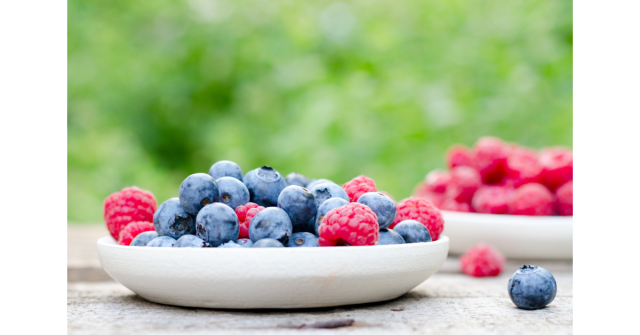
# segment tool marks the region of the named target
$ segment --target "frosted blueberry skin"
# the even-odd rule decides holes
[[[280,193],[287,185],[285,179],[281,176],[279,172],[269,166],[265,166],[249,171],[244,178],[244,182],[250,194],[250,201],[264,207],[272,207],[277,205],[278,197]]]
[[[292,234],[293,227],[290,219],[286,212],[282,209],[277,207],[268,207],[256,214],[251,221],[249,228],[249,236],[254,245],[258,240],[269,238],[277,240],[284,245],[288,244],[289,239]]]
[[[134,239],[133,239],[130,245],[131,246],[146,246],[149,242],[157,237],[158,237],[158,233],[155,231],[149,231],[138,234]]]
[[[208,247],[208,244],[202,239],[194,235],[185,235],[181,237],[180,237],[173,246],[173,247],[182,248],[199,248]]]
[[[242,170],[239,165],[234,162],[226,160],[222,160],[217,162],[213,164],[209,170],[208,174],[216,180],[223,177],[231,177],[236,179],[242,182],[243,180],[243,174]]]
[[[404,220],[396,225],[393,229],[396,232],[404,239],[406,243],[432,242],[432,239],[428,230],[423,224],[418,221],[414,220]]]
[[[379,226],[380,229],[384,229],[389,227],[393,222],[396,216],[396,207],[395,203],[391,198],[384,194],[380,192],[367,192],[360,196],[357,202],[367,206],[371,208],[376,215]]]
[[[185,211],[178,198],[170,198],[160,205],[154,214],[153,218],[154,228],[159,236],[168,236],[177,239],[186,234],[195,234],[195,216],[191,215]]]
[[[324,217],[330,210],[349,204],[349,201],[341,198],[332,198],[323,202],[318,208],[318,210],[314,219],[314,230],[316,235],[318,235],[319,226]]]
[[[314,186],[318,184],[325,183],[337,184],[334,182],[330,180],[326,179],[314,179],[310,181],[309,182],[306,186],[307,189],[311,189]]]
[[[231,241],[237,241],[239,234],[239,222],[235,211],[230,207],[221,203],[215,203],[206,206],[199,212],[196,218],[196,235],[202,239],[213,247],[217,247],[222,244]]]
[[[544,307],[553,301],[557,292],[557,284],[553,275],[545,269],[537,266],[524,265],[513,274],[508,283],[508,293],[511,300],[518,308],[530,310],[539,309]]]
[[[285,246],[279,241],[271,238],[270,238],[266,238],[258,241],[253,244],[252,248],[280,248]]]
[[[250,200],[249,192],[244,183],[233,177],[222,177],[216,180],[219,188],[220,198],[220,202],[227,205],[233,209],[237,208],[239,206],[247,204]]]
[[[176,242],[176,240],[170,237],[166,236],[159,236],[149,242],[146,246],[149,247],[173,247]]]
[[[299,232],[293,234],[289,240],[287,247],[319,247],[318,237],[311,233],[307,232]]]
[[[341,198],[349,202],[349,198],[345,190],[340,186],[336,184],[330,183],[320,183],[308,188],[309,190],[316,198],[318,206],[319,206],[325,201],[331,198]]]
[[[404,239],[400,234],[395,231],[391,229],[381,229],[379,233],[379,240],[377,244],[378,245],[406,244],[404,243],[406,243]]]
[[[303,175],[296,172],[292,172],[285,177],[285,179],[288,185],[295,185],[299,186],[304,187],[309,183],[309,178]]]
[[[253,242],[250,239],[246,238],[241,238],[243,239],[239,239],[235,242],[239,245],[245,248],[249,248],[253,246]]]
[[[212,203],[220,201],[220,195],[218,185],[215,179],[209,175],[204,173],[197,173],[189,176],[181,183],[179,190],[179,197],[180,203],[189,214],[196,215],[205,206]]]
[[[232,241],[229,241],[229,242],[219,245],[218,248],[242,248],[244,247]]]
[[[310,228],[309,223],[315,216],[317,212],[317,203],[314,195],[308,189],[295,185],[291,185],[282,190],[278,198],[278,207],[284,210],[290,218],[293,228],[293,232],[309,232]]]

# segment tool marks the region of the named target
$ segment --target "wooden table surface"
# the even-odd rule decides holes
[[[503,274],[493,278],[475,278],[464,275],[459,270],[457,257],[449,257],[443,266],[437,273],[404,296],[391,301],[371,304],[299,310],[221,310],[167,306],[146,301],[113,280],[102,269],[96,252],[96,239],[108,234],[103,225],[70,225],[68,227],[68,334],[199,334],[223,333],[228,334],[289,334],[311,332],[350,334],[501,334],[569,334],[573,332],[573,267],[571,261],[525,261],[509,260]],[[512,273],[524,263],[538,265],[552,272],[558,284],[556,299],[544,309],[532,311],[517,309],[507,296],[507,282]],[[354,320],[351,326],[329,329],[298,329],[303,326],[320,326],[324,322]]]

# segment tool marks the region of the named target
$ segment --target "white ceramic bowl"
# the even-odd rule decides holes
[[[573,217],[563,216],[528,216],[500,215],[441,211],[445,221],[443,233],[451,238],[450,253],[454,255],[461,255],[470,247],[481,242],[489,243],[502,252],[507,258],[522,259],[573,259]]]
[[[449,239],[442,235],[436,242],[395,245],[358,247],[306,248],[235,248],[231,249],[159,248],[118,246],[111,236],[99,238],[97,244],[99,257],[105,271],[114,279],[147,300],[164,304],[197,307],[240,309],[259,308],[308,308],[367,303],[394,299],[406,293],[427,279],[440,268],[448,255]]]

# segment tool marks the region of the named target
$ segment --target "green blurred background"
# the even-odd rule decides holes
[[[444,167],[444,151],[453,143],[472,145],[479,136],[492,135],[534,147],[557,145],[572,146],[572,1],[411,0],[397,1],[225,1],[195,0],[85,1],[68,1],[68,221],[73,222],[101,222],[103,198],[126,186],[135,185],[153,192],[159,203],[176,195],[181,181],[191,173],[206,172],[216,160],[235,160],[245,171],[269,164],[285,175],[293,170],[314,178],[327,178],[341,183],[363,173],[398,200],[410,195],[416,183],[431,169]]]

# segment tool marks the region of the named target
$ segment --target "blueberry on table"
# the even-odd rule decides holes
[[[306,232],[300,232],[292,234],[289,240],[287,247],[319,247],[318,241],[318,237],[312,233]]]
[[[278,240],[282,245],[287,244],[292,233],[292,224],[290,219],[286,212],[282,209],[277,207],[268,207],[256,214],[251,221],[249,228],[249,237],[254,244],[261,239],[270,238]]]
[[[260,240],[253,244],[252,248],[272,248],[276,247],[277,248],[284,247],[284,245],[279,241],[275,239],[269,238],[265,238]]]
[[[146,246],[149,247],[173,247],[176,242],[176,240],[168,236],[159,236],[149,242]]]
[[[158,233],[155,231],[149,231],[138,234],[134,239],[133,239],[130,245],[131,246],[146,246],[149,242],[157,237],[158,237]]]
[[[240,238],[242,239],[238,239],[236,243],[241,246],[245,248],[249,248],[253,246],[253,242],[250,239],[246,238]]]
[[[553,275],[545,269],[537,266],[524,265],[513,274],[508,283],[508,294],[513,303],[519,308],[531,310],[543,308],[554,300],[557,292],[557,284]]]
[[[202,239],[194,235],[183,235],[183,236],[179,238],[176,242],[173,247],[184,248],[199,248],[208,247],[209,245]]]
[[[357,202],[365,205],[371,208],[376,215],[380,229],[388,228],[393,222],[396,216],[396,205],[394,201],[388,196],[380,192],[368,192],[363,194],[358,198]]]
[[[325,201],[331,198],[341,198],[349,202],[349,198],[345,190],[340,186],[336,184],[330,183],[324,182],[326,183],[318,183],[307,189],[316,197],[318,207]]]
[[[279,194],[287,185],[287,183],[280,173],[271,167],[264,165],[266,166],[249,171],[244,178],[244,182],[250,194],[250,201],[262,206],[267,207],[276,206]]]
[[[399,234],[405,241],[407,243],[430,242],[432,241],[430,234],[426,227],[420,222],[415,220],[405,220],[394,226],[393,230]]]
[[[315,216],[317,211],[317,203],[314,195],[308,189],[295,185],[291,185],[283,189],[278,198],[278,207],[284,210],[288,215],[290,217],[293,228],[293,232],[307,232],[310,230],[309,223]]]
[[[328,212],[336,208],[344,206],[350,204],[347,200],[340,198],[332,198],[323,202],[318,208],[316,215],[314,219],[314,230],[316,235],[318,235],[318,229],[320,224]]]
[[[177,239],[186,234],[195,234],[195,216],[191,215],[184,209],[179,200],[179,198],[170,198],[161,204],[153,216],[153,222],[155,230],[159,236],[168,236]]]
[[[239,223],[238,218],[234,210],[225,204],[219,203],[214,203],[206,206],[199,212],[196,218],[196,235],[208,243],[213,247],[217,247],[220,245],[229,241],[236,241],[239,236]]]
[[[218,184],[220,196],[220,202],[225,204],[234,209],[249,202],[250,198],[249,192],[244,183],[233,177],[222,177],[216,180]]]
[[[295,185],[299,186],[304,187],[309,183],[309,178],[303,175],[296,172],[292,172],[285,177],[285,179],[288,185]]]
[[[379,240],[377,244],[378,245],[406,244],[404,243],[406,243],[404,239],[400,234],[395,231],[391,229],[381,229],[380,231]]]
[[[179,190],[179,199],[182,206],[189,214],[196,215],[205,206],[212,203],[220,201],[220,195],[218,185],[215,179],[209,175],[204,173],[197,173],[189,176],[181,183]]]
[[[213,164],[209,170],[208,174],[216,180],[223,177],[231,177],[237,179],[242,182],[243,180],[243,173],[241,168],[234,162],[226,160],[222,160],[217,162]]]

